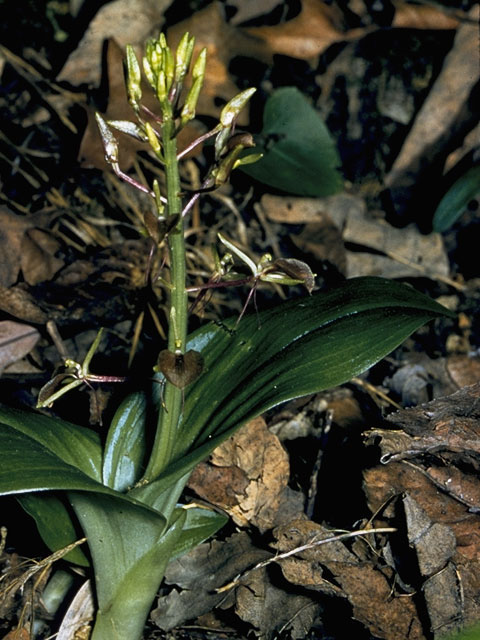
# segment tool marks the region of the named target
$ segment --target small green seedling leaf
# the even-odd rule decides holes
[[[465,172],[450,188],[441,200],[434,214],[433,221],[433,227],[436,232],[443,232],[450,228],[459,218],[463,213],[470,200],[480,193],[480,165],[476,165]]]
[[[334,143],[321,117],[298,90],[292,87],[277,89],[266,102],[263,127],[261,134],[255,138],[257,149],[263,153],[263,158],[251,166],[243,166],[242,170],[248,175],[263,183],[285,192],[302,196],[321,197],[333,194],[341,190],[343,186],[343,181],[338,169],[341,163]]]

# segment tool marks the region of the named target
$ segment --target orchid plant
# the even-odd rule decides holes
[[[218,237],[224,256],[217,256],[215,274],[204,287],[250,284],[253,289],[260,280],[285,285],[303,284],[308,292],[303,298],[285,302],[269,310],[206,325],[188,334],[188,291],[184,230],[190,209],[203,192],[223,185],[237,166],[261,160],[256,153],[242,154],[254,144],[252,135],[236,131],[236,119],[256,90],[246,88],[222,108],[218,124],[184,150],[177,149],[178,134],[194,118],[206,68],[206,50],[199,51],[193,64],[194,38],[186,33],[174,53],[163,35],[148,42],[141,65],[132,47],[126,49],[126,86],[134,121],[110,121],[96,115],[106,157],[116,175],[149,195],[152,208],[145,213],[145,228],[155,244],[166,248],[164,281],[168,294],[168,339],[158,358],[155,375],[163,384],[127,396],[119,406],[104,438],[95,429],[79,426],[45,414],[0,407],[0,494],[17,494],[20,503],[34,517],[42,538],[55,551],[79,539],[81,527],[87,540],[88,551],[75,547],[65,559],[89,569],[95,585],[96,612],[91,640],[133,640],[141,638],[145,622],[169,561],[205,540],[225,524],[227,518],[216,511],[181,504],[182,492],[194,467],[243,424],[279,403],[345,382],[373,365],[424,323],[449,312],[409,286],[378,278],[356,278],[327,293],[314,293],[314,275],[304,262],[264,255],[258,263],[225,236]],[[123,172],[119,165],[117,131],[146,143],[166,173],[163,190],[157,180],[149,187]],[[214,143],[214,159],[199,191],[184,198],[180,184],[179,164],[187,151],[210,137]],[[83,365],[69,362],[67,374],[40,395],[39,407],[47,407],[63,393],[83,383],[100,379],[88,370],[97,340]],[[142,105],[142,66],[144,75],[158,101],[159,113],[154,115]],[[252,273],[247,277],[234,273],[234,260],[241,260]]]

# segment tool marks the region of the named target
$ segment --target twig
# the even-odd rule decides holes
[[[315,540],[295,548],[289,551],[275,555],[274,557],[259,563],[242,574],[237,575],[231,582],[215,590],[215,592],[220,593],[230,590],[236,586],[239,582],[252,572],[265,567],[270,564],[287,558],[305,551],[327,543],[336,542],[351,538],[370,534],[385,533],[394,533],[398,529],[391,527],[385,527],[374,529],[364,529],[345,533],[319,540]]]

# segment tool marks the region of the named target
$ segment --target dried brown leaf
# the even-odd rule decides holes
[[[166,8],[171,4],[171,0],[116,0],[102,6],[90,23],[80,43],[70,56],[58,76],[58,80],[65,81],[76,86],[83,84],[99,86],[101,78],[102,49],[105,41],[114,38],[122,50],[128,44],[142,44],[149,36],[156,35],[164,20],[163,15]],[[116,71],[118,77],[123,81],[122,67]]]
[[[404,28],[442,30],[456,29],[459,24],[459,19],[448,13],[448,10],[444,9],[440,6],[435,6],[409,3],[402,0],[394,0],[395,12],[391,27]]]
[[[288,632],[288,637],[295,639],[305,638],[321,609],[314,599],[303,593],[291,593],[273,584],[268,576],[268,572],[264,569],[252,572],[248,576],[237,588],[235,594],[235,613],[244,621],[254,626],[256,635],[267,640],[278,637],[281,632]]]
[[[471,93],[479,79],[478,48],[478,5],[472,8],[470,16],[476,24],[464,23],[458,28],[453,47],[447,55],[441,72],[420,110],[399,154],[385,180],[385,184],[390,190],[395,204],[400,213],[409,200],[413,188],[423,186],[421,180],[433,163],[447,153],[455,137],[467,133],[470,121],[470,129],[477,120],[468,105]]]
[[[293,583],[330,595],[347,597],[353,608],[353,616],[367,627],[374,636],[390,640],[401,638],[409,638],[423,640],[424,636],[417,614],[414,602],[408,598],[391,598],[391,585],[387,577],[371,564],[362,562],[340,541],[335,541],[323,545],[310,548],[280,562],[280,566],[286,579]],[[283,551],[290,549],[332,536],[332,532],[318,524],[308,521],[297,521],[275,530],[277,542],[274,546]]]
[[[379,440],[385,465],[364,471],[364,487],[372,514],[382,510],[382,518],[395,518],[398,523],[397,502],[391,500],[396,496],[403,496],[403,508],[409,544],[415,548],[420,575],[427,576],[422,587],[435,638],[461,624],[477,623],[480,619],[480,608],[476,596],[479,586],[477,573],[480,566],[480,483],[477,476],[480,465],[479,433],[480,429],[480,382],[448,396],[412,409],[399,411],[389,418],[400,428],[395,431],[374,431],[370,433],[370,441]],[[454,567],[448,560],[451,556]]]
[[[0,285],[8,287],[15,283],[19,275],[21,255],[21,251],[23,236],[27,230],[32,228],[33,224],[31,218],[27,216],[22,216],[15,214],[3,205],[0,209],[0,227],[2,231],[0,235]]]
[[[20,286],[7,288],[0,285],[0,309],[10,315],[27,322],[31,322],[37,324],[42,324],[46,322],[48,318],[47,314],[42,310],[31,295]]]
[[[292,19],[278,25],[246,28],[245,32],[264,41],[269,48],[272,54],[281,54],[304,60],[310,60],[315,58],[328,48],[333,43],[357,38],[366,33],[366,29],[354,29],[347,31],[343,28],[341,13],[335,4],[329,4],[315,0],[302,0],[302,8],[299,14]]]
[[[285,496],[289,475],[288,457],[278,438],[269,432],[263,419],[257,417],[214,451],[208,463],[204,463],[197,468],[189,482],[189,487],[195,490],[199,496],[226,510],[236,523],[243,527],[250,523],[262,530],[270,529],[275,521],[280,505],[284,505]]]
[[[21,359],[31,351],[38,341],[40,337],[39,332],[34,327],[16,322],[10,321],[0,321],[0,374],[8,365]]]
[[[52,279],[55,274],[64,266],[64,261],[54,255],[60,250],[60,245],[57,240],[47,233],[39,229],[31,229],[26,231],[22,241],[20,261],[22,272],[27,283],[33,285]]]
[[[181,591],[176,590],[158,599],[157,606],[152,613],[152,619],[162,629],[169,630],[208,612],[225,600],[225,593],[215,591],[249,568],[269,557],[271,553],[254,546],[246,533],[240,532],[221,542],[215,541],[202,544],[180,558],[172,561],[168,566],[165,579],[168,584],[173,584],[182,589]]]

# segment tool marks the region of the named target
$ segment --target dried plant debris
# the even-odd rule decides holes
[[[478,620],[480,614],[478,573],[480,560],[480,483],[477,478],[480,461],[479,439],[480,417],[480,384],[476,383],[451,395],[414,408],[397,412],[388,418],[397,428],[392,430],[373,430],[367,433],[367,443],[379,442],[383,465],[367,470],[364,475],[364,486],[372,513],[379,513],[382,520],[401,523],[391,556],[401,580],[423,598],[428,612],[430,629],[435,638]],[[412,564],[411,552],[417,561]]]
[[[301,498],[287,487],[289,476],[289,466],[288,457],[277,437],[267,429],[265,422],[261,417],[249,423],[223,444],[216,449],[208,461],[199,465],[191,477],[188,486],[204,499],[225,510],[239,526],[253,525],[261,531],[270,529],[284,518],[292,515],[292,511],[301,512],[303,507]]]
[[[412,188],[420,190],[424,196],[429,184],[424,177],[448,151],[455,137],[462,139],[477,122],[477,116],[470,107],[472,92],[479,81],[478,50],[478,5],[469,12],[472,20],[461,25],[458,29],[453,47],[446,57],[442,70],[417,116],[414,124],[386,179],[386,185],[389,189],[398,212],[403,213],[405,206],[405,192],[410,200]]]
[[[152,611],[152,618],[161,629],[170,630],[209,611],[225,602],[225,593],[218,591],[222,586],[255,564],[271,556],[271,552],[255,547],[246,531],[233,535],[223,542],[215,541],[202,544],[186,555],[171,562],[167,570],[165,580],[167,584],[177,586],[168,594],[159,598],[156,609]]]

